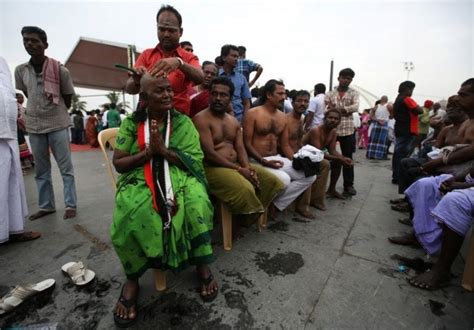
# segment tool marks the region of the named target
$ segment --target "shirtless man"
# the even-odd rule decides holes
[[[421,170],[427,173],[445,173],[447,165],[451,166],[453,171],[462,171],[461,167],[465,166],[470,167],[469,163],[471,163],[474,159],[474,78],[470,78],[462,84],[457,96],[454,100],[455,107],[459,108],[467,114],[468,120],[464,121],[459,130],[460,142],[462,144],[468,144],[469,146],[455,150],[450,153],[449,157],[444,157],[432,160],[422,165]]]
[[[328,197],[343,199],[346,198],[336,190],[336,184],[340,174],[342,166],[347,167],[353,166],[353,160],[342,155],[336,150],[337,134],[337,128],[341,120],[341,113],[336,110],[328,110],[325,114],[323,124],[312,128],[303,138],[303,144],[309,144],[323,151],[328,150],[325,153],[325,159],[321,163],[321,167],[329,165],[327,163],[323,165],[324,161],[331,162],[331,178],[329,188],[327,192]],[[321,200],[324,201],[324,193],[327,182],[327,174],[326,179],[316,183],[312,188],[312,196],[311,205],[314,203],[321,203]]]
[[[283,183],[274,175],[259,165],[250,165],[243,141],[240,125],[236,118],[226,112],[230,104],[234,89],[232,81],[225,77],[219,77],[211,81],[209,88],[210,92],[210,102],[209,107],[196,115],[192,120],[200,135],[200,140],[205,158],[205,170],[210,192],[226,204],[232,214],[245,215],[255,219],[254,215],[258,215],[264,212],[273,199],[284,187]]]
[[[309,104],[310,94],[304,90],[300,90],[295,93],[292,103],[293,111],[286,114],[286,119],[288,127],[289,143],[293,153],[297,153],[299,149],[303,146],[302,141],[304,132],[303,127],[303,120],[302,116],[307,109]],[[309,210],[309,206],[311,197],[311,188],[308,188],[296,201],[296,210],[307,218],[314,218],[314,217]]]
[[[274,199],[273,203],[278,210],[283,211],[302,193],[314,182],[316,176],[305,177],[304,172],[295,170],[292,166],[293,152],[289,144],[288,131],[288,126],[285,115],[282,111],[286,94],[283,82],[272,79],[267,82],[263,88],[262,99],[262,105],[249,110],[244,118],[243,127],[244,143],[248,153],[253,160],[268,168],[268,170],[277,176],[285,184],[285,190]],[[301,209],[296,211],[305,216]],[[279,149],[282,154],[277,154]]]

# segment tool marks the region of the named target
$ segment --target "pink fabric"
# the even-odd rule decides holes
[[[43,65],[43,70],[44,90],[46,94],[51,98],[54,104],[59,104],[60,92],[60,62],[54,59],[47,57]]]
[[[368,133],[369,127],[368,125],[369,115],[365,114],[361,115],[361,126],[362,127],[358,128],[359,138],[358,147],[366,149],[368,145],[369,139]]]

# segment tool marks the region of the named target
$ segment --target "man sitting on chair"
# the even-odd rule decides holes
[[[193,119],[195,125],[200,135],[201,144],[205,157],[205,170],[211,193],[224,202],[232,214],[251,216],[261,214],[274,198],[284,187],[283,183],[275,176],[261,166],[257,165],[250,166],[247,154],[243,143],[242,132],[240,125],[236,118],[226,113],[234,91],[234,86],[228,78],[220,77],[213,80],[210,85],[210,102],[209,107],[196,115]]]

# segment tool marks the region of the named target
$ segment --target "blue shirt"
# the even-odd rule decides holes
[[[219,71],[219,76],[224,76],[231,80],[234,86],[234,93],[232,97],[232,105],[235,117],[241,122],[243,115],[244,110],[243,103],[243,99],[251,99],[251,95],[246,78],[240,73],[236,72],[231,72],[233,73],[227,75],[222,68]]]
[[[249,80],[249,76],[251,72],[257,71],[258,67],[260,66],[259,64],[247,59],[238,59],[238,62],[236,67],[234,70],[239,73],[243,74],[246,79]]]

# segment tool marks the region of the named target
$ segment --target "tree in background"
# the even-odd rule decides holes
[[[80,95],[78,94],[73,94],[72,96],[71,103],[70,112],[79,111],[86,111],[86,107],[87,103],[88,102],[80,100]]]
[[[123,102],[119,102],[121,98],[121,94],[114,91],[112,91],[105,96],[109,99],[109,103],[115,103],[117,106],[117,110],[126,109],[124,110],[130,109],[129,102],[127,101]]]

